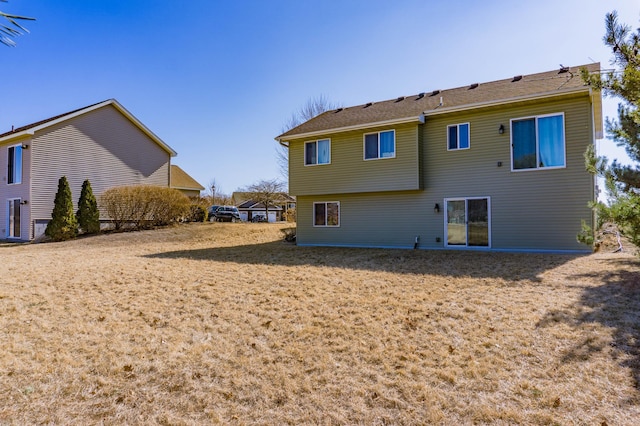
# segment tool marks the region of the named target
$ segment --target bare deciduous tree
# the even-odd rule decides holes
[[[293,113],[283,126],[281,133],[283,133],[313,118],[322,113],[340,107],[332,102],[330,102],[325,95],[318,95],[320,96],[310,98],[299,110]],[[288,146],[279,143],[276,148],[276,155],[279,168],[281,174],[284,179],[288,181]]]
[[[261,180],[247,187],[245,191],[251,193],[253,200],[257,203],[263,204],[265,209],[265,217],[268,221],[268,211],[269,207],[275,207],[277,203],[282,200],[285,187],[283,182],[276,179],[272,179],[270,180]]]
[[[208,187],[205,190],[205,195],[202,197],[207,199],[210,205],[225,205],[230,204],[231,200],[230,195],[224,193],[221,187],[216,183],[216,178],[210,180]]]

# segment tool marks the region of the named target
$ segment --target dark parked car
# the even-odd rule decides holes
[[[237,222],[241,221],[238,209],[234,206],[219,206],[214,213],[214,217],[216,221],[222,221]]]
[[[215,219],[215,214],[216,210],[221,206],[217,205],[213,205],[208,208],[208,220],[210,221],[214,221]]]

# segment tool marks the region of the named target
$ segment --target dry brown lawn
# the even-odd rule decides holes
[[[296,247],[281,241],[280,225],[210,223],[134,233],[112,234],[68,242],[0,247],[0,424],[324,424],[495,424],[628,425],[640,422],[640,261],[630,253],[602,253],[585,256]]]

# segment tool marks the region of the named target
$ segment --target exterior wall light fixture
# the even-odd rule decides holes
[[[440,211],[440,207],[438,203],[436,203],[434,207],[434,211],[435,213],[439,213]]]
[[[498,131],[499,131],[499,134],[504,134],[505,130],[505,128],[503,124],[500,124]]]

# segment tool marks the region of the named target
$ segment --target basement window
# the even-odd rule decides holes
[[[340,227],[340,202],[313,202],[314,227]]]

